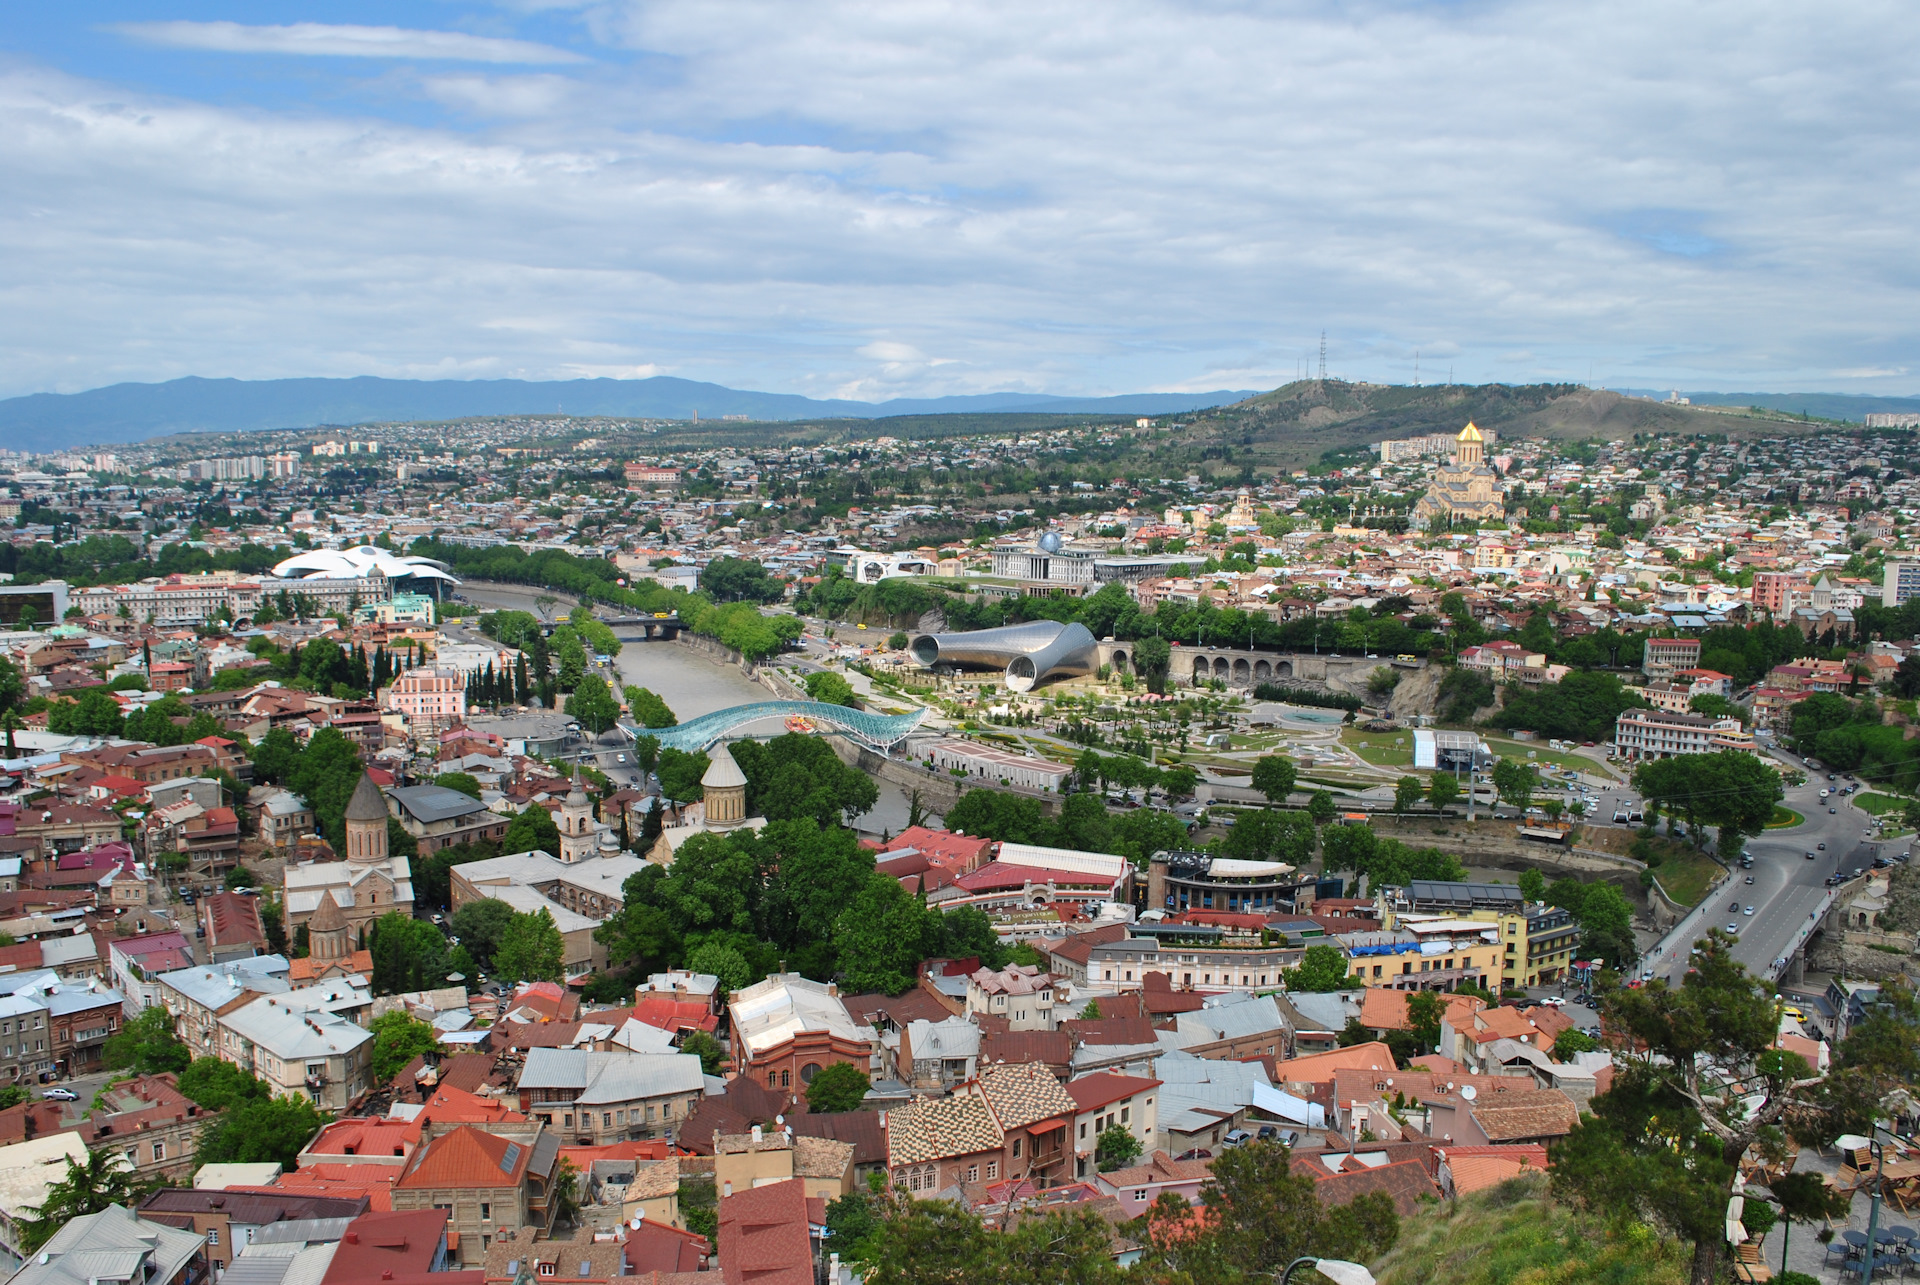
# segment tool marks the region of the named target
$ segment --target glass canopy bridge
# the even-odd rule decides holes
[[[816,725],[843,734],[861,744],[883,753],[906,738],[926,716],[924,708],[898,715],[884,715],[818,701],[779,700],[742,705],[710,713],[669,728],[646,729],[625,722],[621,726],[630,737],[653,736],[662,747],[700,753],[738,729],[761,721],[799,716]]]

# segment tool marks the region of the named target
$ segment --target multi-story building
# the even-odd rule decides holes
[[[1042,968],[1012,964],[1001,970],[978,969],[967,978],[966,1013],[968,1017],[984,1014],[1006,1020],[1011,1031],[1052,1030],[1058,1026],[1054,1002],[1059,981]]]
[[[365,1194],[351,1198],[294,1193],[215,1191],[163,1187],[148,1197],[141,1205],[141,1214],[174,1226],[187,1227],[204,1237],[208,1263],[223,1275],[237,1254],[254,1241],[256,1232],[277,1222],[328,1219],[351,1220],[368,1211],[370,1200]]]
[[[395,1213],[410,1210],[444,1210],[448,1219],[443,1240],[455,1247],[461,1262],[482,1263],[496,1236],[505,1231],[534,1233],[528,1240],[550,1234],[560,1201],[556,1198],[555,1183],[560,1171],[559,1140],[538,1121],[525,1124],[496,1124],[485,1130],[465,1124],[424,1139],[395,1181],[391,1198]]]
[[[416,841],[421,855],[425,856],[443,848],[481,841],[496,842],[505,837],[511,818],[491,811],[480,801],[461,792],[434,784],[392,788],[385,792],[391,814]]]
[[[679,1129],[696,1107],[705,1088],[700,1059],[694,1055],[588,1051],[582,1049],[530,1048],[518,1082],[522,1111],[543,1121],[556,1137],[573,1145],[587,1146],[656,1138],[675,1140]]]
[[[1046,792],[1058,792],[1073,770],[1070,766],[1031,756],[1019,755],[990,746],[949,738],[941,738],[923,748],[933,765],[944,771]]]
[[[1295,867],[1282,862],[1230,859],[1188,850],[1164,850],[1154,853],[1149,861],[1145,909],[1172,911],[1207,910],[1257,914],[1281,908],[1303,913],[1312,903],[1317,879],[1302,876]]]
[[[852,1192],[854,1183],[854,1145],[826,1137],[797,1136],[791,1128],[767,1130],[756,1124],[748,1134],[718,1135],[713,1140],[715,1186],[720,1196],[799,1178],[807,1198],[832,1201]]]
[[[38,1076],[53,1069],[53,1059],[48,1047],[49,1032],[47,1007],[38,993],[30,990],[26,993],[0,995],[0,1083],[33,1083]]]
[[[584,975],[605,963],[605,947],[594,938],[595,929],[622,908],[625,880],[647,867],[647,862],[622,852],[567,863],[554,855],[536,851],[508,855],[452,867],[450,886],[451,903],[454,909],[484,897],[504,901],[523,914],[546,909],[562,933],[564,967],[569,978]]]
[[[219,1017],[218,1057],[270,1083],[276,1096],[306,1097],[322,1110],[341,1111],[369,1087],[372,1034],[348,1018],[315,1001],[323,986],[257,999]]]
[[[450,727],[465,717],[466,709],[466,689],[464,676],[455,668],[421,667],[402,672],[380,694],[381,708],[401,714],[414,729]]]
[[[276,480],[290,479],[299,476],[299,456],[291,452],[281,452],[266,457],[268,476]]]
[[[1063,1086],[1077,1108],[1071,1124],[1074,1163],[1073,1178],[1085,1179],[1096,1173],[1095,1154],[1101,1133],[1116,1127],[1132,1134],[1140,1144],[1142,1154],[1152,1152],[1157,1126],[1156,1091],[1161,1085],[1157,1079],[1102,1072],[1079,1077]]]
[[[118,1029],[123,1016],[124,998],[118,991],[95,984],[81,986],[62,983],[48,988],[44,996],[50,1033],[48,1044],[56,1070],[69,1077],[100,1070],[104,1045]]]
[[[1637,709],[1624,712],[1616,720],[1615,743],[1618,754],[1630,760],[1665,758],[1678,755],[1711,753],[1724,748],[1737,748],[1752,744],[1739,720],[1734,718],[1712,718],[1705,715],[1656,709]]]
[[[680,485],[681,477],[679,468],[650,465],[635,461],[626,463],[624,471],[628,489],[637,490],[657,487],[662,488],[674,488]]]
[[[1051,1072],[1038,1063],[996,1064],[946,1098],[918,1098],[885,1114],[889,1182],[917,1199],[931,1198],[960,1183],[1030,1180],[1042,1187],[1064,1175],[1070,1153],[1065,1137],[1079,1108]]]
[[[782,972],[730,995],[729,1008],[735,1063],[741,1074],[777,1090],[807,1085],[827,1064],[849,1062],[864,1072],[870,1066],[874,1036],[871,1028],[864,1027],[849,1013],[834,984],[816,982],[796,974]]]
[[[1516,886],[1453,881],[1415,881],[1404,888],[1384,887],[1376,898],[1376,912],[1385,930],[1398,930],[1406,916],[1422,917],[1440,914],[1497,925],[1500,948],[1497,970],[1502,986],[1514,987],[1542,985],[1558,981],[1575,956],[1581,931],[1569,911],[1539,903],[1528,903]],[[1479,947],[1468,942],[1470,951]]]
[[[1269,989],[1280,985],[1282,972],[1300,963],[1304,948],[1279,942],[1262,942],[1258,935],[1230,941],[1223,930],[1186,924],[1169,926],[1163,933],[1141,924],[1132,936],[1095,946],[1089,954],[1087,970],[1090,981],[1127,988],[1142,986],[1147,972],[1166,973],[1176,987],[1227,990]]]
[[[1642,670],[1647,677],[1661,680],[1671,679],[1678,670],[1699,668],[1702,643],[1698,637],[1650,637],[1645,641]]]
[[[993,575],[1021,581],[1028,592],[1048,593],[1058,591],[1073,595],[1084,593],[1095,581],[1095,561],[1105,550],[1066,547],[1055,534],[1048,534],[1035,546],[1001,546],[993,551]]]
[[[1794,572],[1762,572],[1754,573],[1751,589],[1751,603],[1755,611],[1763,611],[1776,618],[1782,618],[1792,609],[1796,592],[1804,589],[1804,578]],[[1895,564],[1888,563],[1890,575]]]
[[[329,896],[344,914],[356,938],[369,922],[390,911],[411,914],[414,899],[409,858],[388,855],[388,806],[379,788],[363,773],[346,808],[344,821],[347,852],[345,862],[289,863],[284,872],[286,928],[290,934],[308,922],[317,911],[323,896]]]
[[[1882,605],[1886,607],[1897,607],[1920,595],[1920,561],[1892,560],[1885,563],[1882,593]]]
[[[292,988],[286,977],[289,965],[283,957],[267,955],[229,961],[212,967],[198,966],[163,973],[154,979],[158,989],[158,1001],[173,1016],[176,1035],[195,1057],[219,1056],[219,1018],[266,996],[284,994]]]

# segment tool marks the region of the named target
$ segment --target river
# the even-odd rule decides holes
[[[714,661],[698,651],[671,642],[625,639],[614,664],[622,686],[643,686],[661,696],[681,721],[739,705],[775,699],[771,692],[746,677],[738,668]],[[858,820],[856,829],[874,834],[896,834],[907,826],[909,804],[905,791],[893,783],[878,781],[879,794],[875,807]],[[533,599],[540,591],[525,587],[470,582],[462,587],[462,596],[480,605],[534,611]]]

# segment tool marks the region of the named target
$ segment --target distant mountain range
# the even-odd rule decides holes
[[[743,415],[762,421],[963,413],[1172,414],[1237,402],[1255,394],[1248,390],[1081,398],[1012,393],[863,402],[741,390],[670,377],[638,379],[418,381],[377,378],[303,378],[251,381],[189,377],[161,383],[124,383],[73,394],[35,394],[0,401],[0,441],[15,449],[42,451],[127,442],[183,432],[234,432],[541,413],[679,419]]]
[[[1679,390],[1678,395],[1697,405],[1743,407],[1751,406],[1791,414],[1803,414],[1817,418],[1863,423],[1867,412],[1891,412],[1920,413],[1920,397],[1894,397],[1829,393],[1728,393]],[[1670,395],[1669,390],[1637,389],[1618,389],[1624,394],[1663,400]]]

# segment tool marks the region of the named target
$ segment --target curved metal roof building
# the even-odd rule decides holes
[[[1004,670],[1006,688],[1022,693],[1053,677],[1091,674],[1096,664],[1095,638],[1083,624],[1036,621],[1004,627],[963,633],[919,635],[910,646],[917,663],[928,669],[940,664]]]

